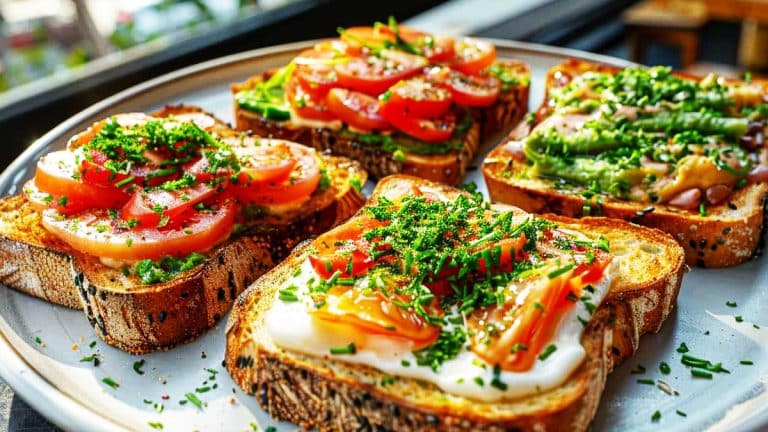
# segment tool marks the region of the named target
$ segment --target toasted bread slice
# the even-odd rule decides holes
[[[402,158],[395,158],[393,152],[385,150],[378,144],[367,144],[361,141],[353,134],[327,128],[315,128],[270,120],[261,116],[256,112],[245,109],[234,103],[236,129],[253,131],[256,135],[292,140],[337,155],[351,158],[360,162],[372,177],[379,178],[392,174],[402,173],[448,184],[455,185],[462,180],[482,141],[520,121],[528,109],[529,86],[526,81],[502,92],[493,106],[472,110],[472,123],[460,138],[464,144],[461,148],[444,154],[420,154],[405,152]],[[233,95],[241,91],[253,88],[256,84],[269,77],[270,73],[255,76],[242,83],[232,85]],[[518,76],[530,76],[529,68],[523,62],[505,61]]]
[[[630,221],[670,233],[685,248],[687,265],[713,268],[734,266],[751,258],[760,249],[765,225],[765,209],[768,198],[768,183],[753,183],[733,192],[727,201],[715,206],[708,206],[704,217],[697,211],[685,210],[665,204],[652,204],[618,199],[610,196],[603,196],[600,208],[602,216]],[[521,124],[496,149],[492,150],[485,160],[482,169],[491,200],[516,205],[529,212],[542,213],[553,213],[570,217],[582,217],[586,199],[578,193],[558,187],[554,180],[545,178],[533,178],[523,175],[528,166],[525,160],[521,160],[506,148],[507,143],[522,140],[530,133],[532,125]],[[573,76],[590,71],[616,73],[619,68],[571,60],[551,69],[547,76],[547,88],[557,85],[557,74]],[[551,109],[546,99],[537,112],[537,119],[541,120],[550,114]]]
[[[640,335],[658,330],[675,305],[685,266],[682,248],[668,235],[660,231],[608,218],[586,218],[578,220],[557,216],[543,216],[563,226],[596,238],[602,235],[608,238],[618,266],[609,292],[584,330],[581,341],[587,353],[586,359],[560,387],[531,396],[494,402],[483,402],[445,393],[431,383],[402,377],[395,380],[383,380],[384,374],[370,367],[302,354],[282,349],[274,344],[264,327],[264,315],[273,303],[276,291],[308,254],[308,243],[296,248],[290,258],[258,280],[237,300],[227,327],[226,366],[233,378],[245,392],[255,396],[262,407],[276,419],[290,421],[304,428],[316,428],[326,431],[376,430],[425,431],[489,430],[574,431],[586,430],[596,412],[607,374],[637,350]],[[371,200],[391,189],[417,183],[429,185],[447,196],[456,196],[458,190],[405,176],[391,176],[380,182]]]
[[[109,344],[132,353],[143,353],[159,349],[166,349],[195,337],[214,325],[229,309],[237,296],[253,281],[285,257],[297,243],[327,230],[354,214],[363,203],[365,198],[350,184],[353,177],[365,183],[366,174],[357,163],[344,158],[323,156],[331,183],[327,189],[317,191],[301,209],[280,217],[265,215],[258,225],[205,253],[208,258],[205,263],[164,283],[145,285],[134,275],[126,276],[122,271],[103,265],[98,258],[78,253],[42,227],[40,213],[21,195],[3,198],[0,202],[0,282],[12,288],[47,301],[73,308],[82,308],[97,334]],[[199,108],[185,106],[165,107],[153,115],[160,117],[189,112],[202,112]],[[221,136],[237,133],[220,121],[214,128],[214,134]]]

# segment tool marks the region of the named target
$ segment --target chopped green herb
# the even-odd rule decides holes
[[[678,415],[682,417],[687,417],[687,414],[684,412],[680,410],[676,410],[677,415]]]
[[[727,301],[726,304],[726,306],[734,308],[737,307],[737,303],[732,301]]]
[[[754,364],[753,361],[749,360],[742,360],[741,359],[740,364],[745,365],[752,365]]]
[[[164,428],[164,427],[163,423],[158,421],[158,422],[149,421],[148,424],[150,427],[156,430],[163,430]]]
[[[203,402],[193,393],[186,393],[185,396],[186,400],[193,404],[194,405],[199,409],[203,410]]]
[[[689,349],[685,343],[684,342],[680,344],[680,346],[675,350],[679,353],[685,353],[689,352]]]
[[[662,374],[667,375],[671,372],[671,367],[665,362],[661,362],[659,366],[659,370],[660,370]]]
[[[738,315],[734,317],[735,321],[740,323],[744,321],[743,317],[740,315]]]
[[[102,382],[113,389],[117,389],[121,386],[115,380],[109,377],[106,377],[102,379]]]
[[[692,376],[702,378],[708,379],[712,379],[713,377],[712,373],[709,372],[705,370],[693,368],[692,367],[691,372]]]
[[[650,385],[654,385],[655,383],[654,379],[642,378],[641,379],[637,379],[637,383],[641,384]]]
[[[334,347],[330,348],[330,353],[334,355],[350,354],[354,354],[357,352],[356,347],[356,345],[352,342],[347,345],[339,347]]]
[[[543,361],[545,360],[552,354],[557,350],[557,346],[554,344],[550,344],[542,351],[538,357],[539,359]]]
[[[142,369],[145,363],[145,359],[140,359],[140,360],[133,363],[133,369],[136,373],[140,375],[144,375],[144,371]]]
[[[657,411],[654,412],[651,418],[652,421],[654,422],[658,422],[661,418],[662,417],[661,412],[657,410]]]

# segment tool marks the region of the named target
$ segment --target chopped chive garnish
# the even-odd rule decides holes
[[[754,364],[753,361],[749,360],[742,360],[741,359],[740,364],[745,365],[752,365]]]
[[[738,315],[734,317],[735,321],[740,323],[743,322],[744,319],[743,318],[741,315]]]
[[[148,422],[148,424],[150,427],[156,430],[163,430],[164,428],[164,426],[162,422],[153,422],[152,421]]]
[[[670,365],[665,362],[661,362],[659,366],[659,370],[660,370],[662,374],[668,375],[671,371]]]
[[[726,304],[726,306],[734,308],[737,307],[737,303],[733,301],[727,301]]]
[[[281,301],[288,302],[296,302],[299,300],[294,290],[284,289],[283,289],[279,291],[279,298]]]
[[[687,417],[687,414],[684,412],[680,410],[676,410],[676,412],[679,416],[683,417]]]
[[[475,377],[473,381],[479,386],[484,386],[484,382],[483,378],[478,376],[479,377]]]
[[[702,216],[707,216],[707,210],[705,205],[702,201],[699,206],[699,214]]]
[[[406,360],[401,360],[401,365],[404,367],[409,367],[411,365],[410,361]]]
[[[106,377],[102,379],[102,382],[108,386],[114,389],[118,389],[120,385],[113,379],[109,377]]]
[[[693,368],[692,367],[691,372],[692,376],[702,378],[708,379],[712,379],[713,377],[712,373],[709,372],[705,370]]]
[[[646,378],[640,378],[642,379],[637,379],[637,383],[647,385],[654,385],[655,383],[656,382],[652,379]]]
[[[200,387],[195,389],[195,392],[198,393],[205,393],[211,390],[211,387],[207,386],[203,386],[205,387]]]
[[[549,279],[553,279],[569,271],[574,268],[574,264],[569,264],[565,266],[564,266],[549,273],[548,276]]]
[[[348,344],[348,345],[340,347],[334,347],[330,348],[330,353],[335,355],[348,354],[355,354],[356,352],[356,348],[355,344],[352,342]]]
[[[544,350],[538,357],[539,359],[543,361],[545,360],[552,354],[557,350],[557,346],[554,344],[549,344]]]
[[[193,393],[186,393],[185,396],[187,401],[188,401],[194,405],[199,409],[203,409],[203,404],[201,400]]]
[[[657,422],[661,419],[662,415],[661,414],[658,410],[654,412],[651,418],[651,419],[653,422]]]
[[[140,360],[133,363],[133,369],[137,374],[142,375],[145,373],[142,369],[145,363],[145,362],[144,358]]]
[[[689,348],[687,346],[684,342],[680,344],[676,351],[679,353],[685,353],[689,352]]]
[[[92,341],[89,345],[89,348],[94,349],[92,348],[96,347],[97,343],[96,341]]]
[[[114,183],[114,186],[119,188],[128,184],[135,180],[135,176],[131,175],[119,181]]]

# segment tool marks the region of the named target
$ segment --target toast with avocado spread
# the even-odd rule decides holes
[[[687,264],[705,267],[728,267],[747,261],[759,249],[764,228],[765,203],[768,190],[768,142],[765,138],[768,115],[768,84],[757,80],[729,80],[713,75],[701,78],[675,73],[664,67],[620,69],[571,59],[548,71],[545,99],[539,110],[484,159],[483,172],[492,200],[516,205],[528,211],[540,213],[550,212],[572,217],[599,215],[626,220],[667,231],[685,248]]]
[[[230,308],[237,295],[253,281],[285,257],[298,242],[323,232],[352,215],[365,201],[358,188],[366,181],[366,174],[356,162],[338,157],[317,155],[315,150],[294,143],[262,139],[238,132],[197,107],[170,106],[150,115],[141,113],[119,114],[97,123],[71,139],[67,149],[48,153],[38,161],[34,178],[24,185],[23,194],[0,199],[0,282],[6,286],[56,304],[82,309],[97,335],[107,343],[134,354],[167,348],[192,339],[214,325]]]

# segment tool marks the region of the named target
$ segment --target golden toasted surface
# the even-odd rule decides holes
[[[227,329],[226,365],[235,380],[247,393],[256,395],[262,406],[274,417],[291,421],[305,428],[315,427],[324,430],[354,430],[367,424],[394,430],[508,430],[514,428],[526,430],[585,430],[594,415],[607,373],[619,362],[635,351],[641,334],[658,329],[675,304],[684,269],[682,248],[669,236],[659,231],[616,220],[593,218],[581,220],[545,215],[562,226],[582,232],[592,237],[607,236],[616,252],[617,271],[611,291],[598,309],[583,334],[582,342],[588,353],[585,363],[560,387],[534,396],[493,403],[486,403],[447,394],[432,384],[412,379],[396,379],[394,384],[382,385],[383,374],[372,368],[282,350],[273,343],[264,328],[264,313],[271,307],[276,291],[308,254],[307,244],[298,247],[289,258],[257,281],[237,301]],[[415,184],[424,185],[448,196],[463,193],[450,187],[406,176],[391,176],[382,180],[371,198],[400,195]]]

